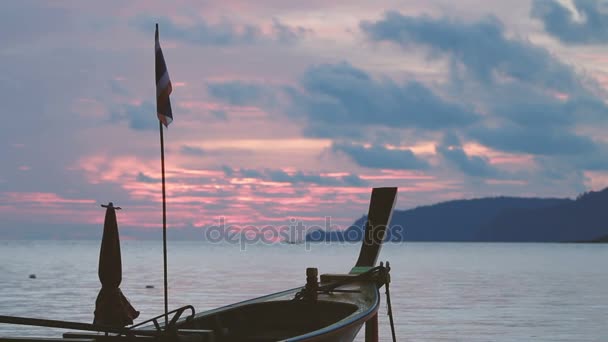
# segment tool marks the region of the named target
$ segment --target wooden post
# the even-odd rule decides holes
[[[378,326],[378,314],[376,313],[373,317],[368,320],[365,325],[365,342],[377,342],[379,341]]]
[[[306,300],[313,301],[317,301],[318,279],[318,268],[307,268],[306,271],[307,278],[305,287],[306,297],[305,295]]]

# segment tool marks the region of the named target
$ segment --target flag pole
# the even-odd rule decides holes
[[[165,178],[164,146],[163,127],[163,123],[159,120],[160,139],[161,157],[162,188],[162,200],[163,222],[163,254],[164,276],[164,299],[165,321],[165,329],[168,324],[168,289],[167,254],[166,221],[166,201]]]
[[[169,95],[171,92],[171,87],[162,53],[159,43],[159,38],[158,23],[156,23],[155,36],[156,50],[157,48],[155,59],[155,67],[157,91],[157,113],[159,121],[160,144],[161,154],[162,193],[163,230],[163,252],[164,286],[164,298],[165,328],[167,328],[168,322],[168,284],[167,259],[166,208],[165,164],[164,157],[164,147],[163,124],[164,122],[168,126],[168,121],[163,121],[160,114],[172,116],[170,106]],[[159,105],[159,79],[166,76],[167,85],[169,90],[165,93],[167,97],[166,102],[167,108]],[[159,71],[159,51],[160,53],[160,59],[162,63],[162,69]]]

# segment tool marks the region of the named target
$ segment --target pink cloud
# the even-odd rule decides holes
[[[77,223],[95,223],[102,222],[103,218],[96,206],[96,201],[91,199],[75,198],[67,198],[54,193],[36,192],[4,192],[0,194],[0,210],[6,218],[20,218],[27,217],[29,221],[56,223],[64,222]]]
[[[32,192],[5,192],[0,194],[3,201],[22,204],[35,204],[47,207],[51,207],[63,204],[94,204],[96,201],[89,199],[71,199],[62,197],[54,193]]]

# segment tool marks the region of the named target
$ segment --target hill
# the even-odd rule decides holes
[[[608,188],[598,192],[591,192],[581,195],[574,201],[565,202],[555,206],[533,209],[523,208],[507,210],[499,214],[492,220],[480,228],[477,238],[482,241],[542,242],[583,241],[591,241],[608,234]]]
[[[608,243],[608,235],[605,235],[591,241],[589,242],[598,243]]]
[[[599,192],[592,192],[581,195],[576,199],[500,197],[450,201],[408,210],[395,210],[387,239],[394,241],[491,241],[544,242],[593,240],[608,233],[608,209],[608,188]],[[361,239],[366,218],[364,215],[345,231],[319,232],[310,232],[307,236],[308,241],[352,241]]]

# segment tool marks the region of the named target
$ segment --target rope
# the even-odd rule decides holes
[[[390,324],[393,342],[396,342],[396,336],[394,324],[393,315],[390,296],[390,265],[388,261],[386,263],[386,275],[385,280],[386,278],[385,287],[385,292],[387,300],[387,314],[389,317]]]

